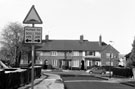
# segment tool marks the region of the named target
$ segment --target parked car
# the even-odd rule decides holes
[[[106,74],[106,70],[104,68],[100,67],[94,67],[92,68],[87,70],[86,72],[92,74],[92,73],[97,74]]]

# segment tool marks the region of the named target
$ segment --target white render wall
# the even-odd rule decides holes
[[[95,52],[95,56],[97,57],[101,57],[101,53],[99,52]]]

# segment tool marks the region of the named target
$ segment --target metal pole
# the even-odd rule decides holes
[[[109,72],[109,78],[111,78],[111,52],[110,54],[110,58],[109,56],[110,61],[110,65]]]
[[[32,45],[32,72],[31,77],[32,75],[31,80],[32,84],[31,85],[32,88],[30,89],[35,89],[33,88],[34,84],[34,51],[35,47],[36,46]]]
[[[110,65],[109,72],[110,70],[109,77],[110,79],[111,77],[111,58],[112,54],[111,50],[112,50],[112,46],[110,45],[111,48],[110,49],[110,58],[109,56],[110,60]],[[111,44],[113,41],[110,41]]]
[[[73,48],[71,54],[72,57],[71,60],[72,58],[71,63],[71,69],[72,71],[73,63]]]
[[[33,43],[32,45],[32,67],[31,80],[31,89],[34,89],[34,53],[35,47]],[[32,27],[34,27],[34,24],[32,24]]]

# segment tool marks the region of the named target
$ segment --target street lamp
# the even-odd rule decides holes
[[[110,64],[109,71],[109,78],[111,78],[111,73],[112,75],[111,70],[111,63],[112,51],[111,52],[112,48],[111,43],[114,41],[109,41],[110,43],[109,42],[110,47],[110,51],[109,60]]]
[[[111,52],[109,58],[110,63],[109,72],[109,78],[111,78]]]

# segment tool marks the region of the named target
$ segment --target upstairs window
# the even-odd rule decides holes
[[[112,53],[106,53],[106,58],[114,58],[114,54]]]
[[[57,56],[58,55],[57,51],[52,51],[51,54],[51,56]]]
[[[84,55],[89,56],[95,56],[95,52],[93,51],[86,51],[86,54]]]
[[[106,53],[106,58],[110,58],[110,53]]]
[[[74,51],[76,52],[73,52],[73,56],[79,56],[79,52],[78,51]]]

